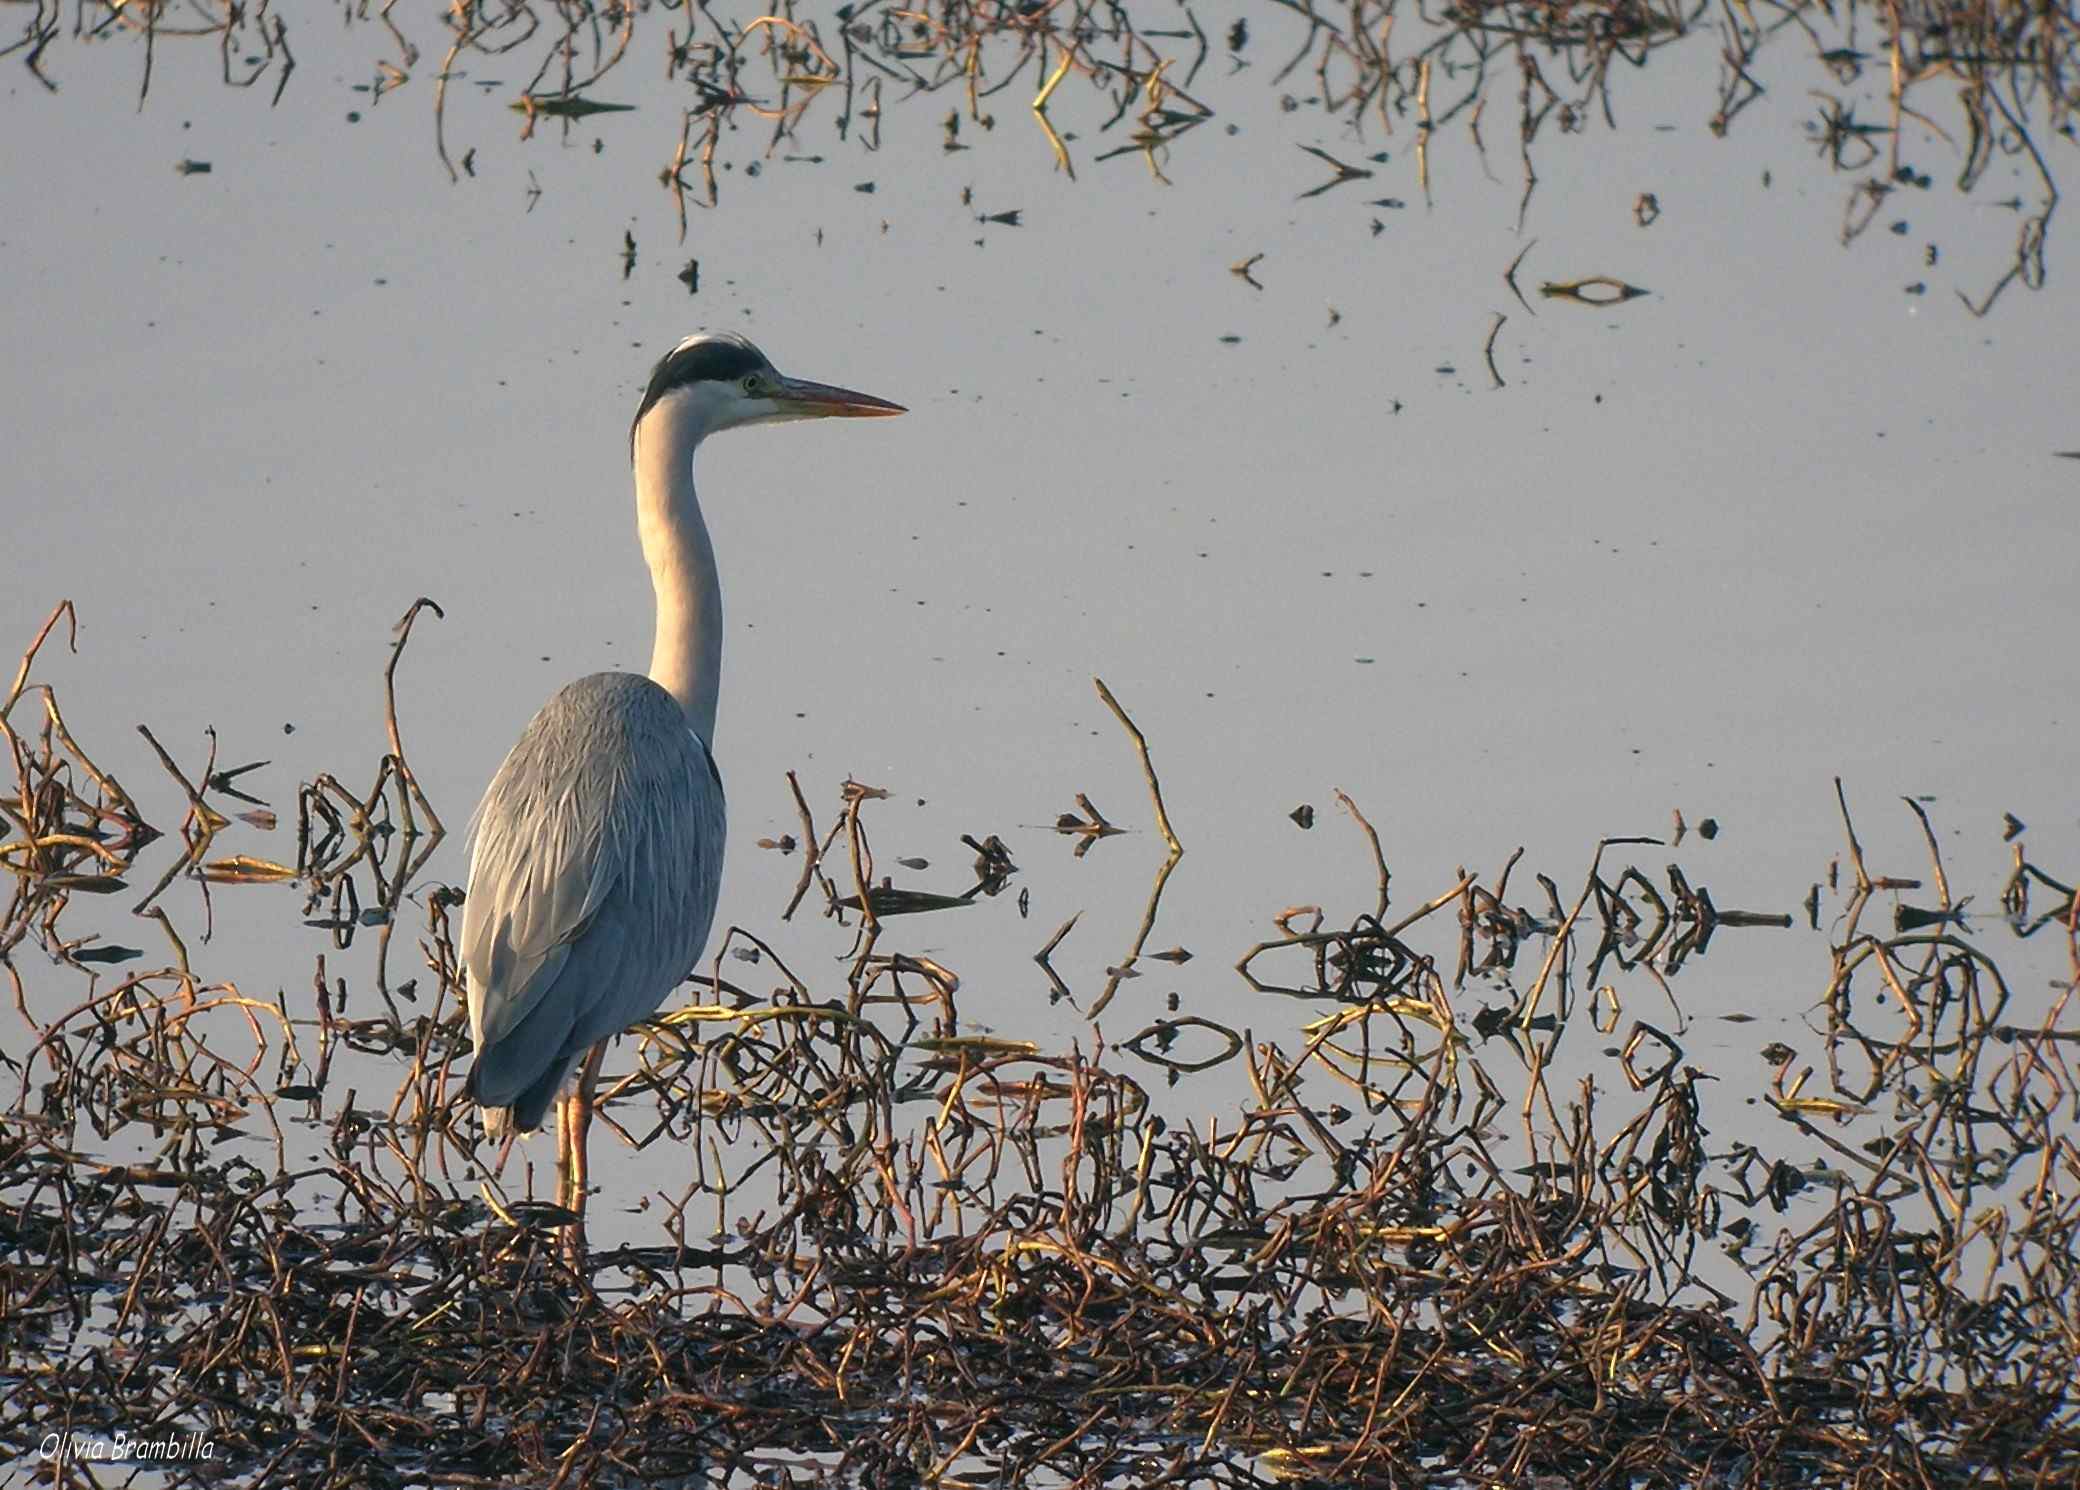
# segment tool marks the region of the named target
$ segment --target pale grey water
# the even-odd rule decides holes
[[[781,771],[797,766],[824,826],[847,774],[895,793],[871,819],[880,855],[930,858],[929,889],[967,885],[960,832],[1005,836],[1034,895],[1025,924],[1007,897],[900,932],[964,974],[963,1015],[1060,1049],[1089,1026],[1046,1002],[1030,954],[1071,911],[1086,913],[1056,962],[1086,1002],[1132,937],[1156,860],[1138,768],[1088,680],[1102,674],[1149,735],[1186,854],[1151,942],[1200,954],[1128,984],[1103,1027],[1116,1043],[1180,991],[1186,1008],[1284,1041],[1313,1009],[1256,999],[1228,969],[1285,905],[1320,902],[1339,925],[1372,902],[1370,859],[1329,796],[1348,789],[1378,824],[1405,904],[1449,887],[1459,863],[1492,871],[1516,846],[1571,893],[1598,837],[1715,816],[1727,831],[1676,855],[1724,906],[1790,912],[1840,848],[1830,779],[1846,778],[1873,864],[1917,874],[1925,861],[1900,794],[1930,796],[1954,887],[1990,910],[2007,866],[1999,815],[2020,815],[2043,863],[2073,862],[2074,506],[2073,288],[2057,276],[1974,320],[1952,290],[1980,297],[2013,255],[2012,161],[1960,198],[1948,145],[1918,133],[1906,151],[1937,184],[1898,192],[1853,247],[1837,244],[1853,181],[1815,158],[1800,62],[1720,141],[1704,133],[1714,55],[1705,39],[1619,84],[1620,131],[1544,137],[1524,234],[1504,79],[1488,124],[1492,180],[1457,122],[1432,144],[1434,210],[1423,208],[1406,125],[1389,139],[1281,105],[1266,76],[1290,45],[1259,15],[1256,69],[1195,85],[1223,114],[1166,157],[1164,188],[1132,156],[1061,177],[1014,86],[970,153],[940,153],[946,97],[885,110],[879,154],[804,122],[822,166],[755,159],[756,130],[682,246],[658,175],[677,137],[653,50],[599,91],[644,107],[516,143],[522,65],[473,68],[503,87],[452,93],[451,153],[477,147],[476,178],[451,186],[432,151],[430,69],[371,108],[354,57],[383,54],[373,28],[307,54],[278,109],[214,82],[214,53],[161,44],[149,106],[132,112],[133,46],[71,47],[51,61],[60,93],[6,70],[0,230],[8,446],[0,635],[23,643],[60,596],[80,605],[81,655],[44,654],[76,734],[171,827],[179,801],[131,727],[141,720],[190,763],[209,724],[286,817],[297,782],[324,768],[364,785],[382,748],[379,679],[390,625],[418,594],[439,599],[401,670],[400,709],[419,778],[456,828],[522,723],[566,679],[647,660],[650,600],[630,521],[625,426],[651,358],[693,327],[744,328],[786,369],[900,399],[913,413],[874,427],[799,427],[717,440],[698,473],[724,566],[730,622],[718,753],[734,815],[720,924],[757,928],[806,976],[836,982],[842,936],[776,922],[797,868],[754,842],[797,827]],[[1825,974],[1825,939],[1803,930],[1729,937],[1680,985],[1689,1008],[1754,1011],[1769,1023],[1697,1039],[1704,1064],[1759,1083],[1764,1040],[1799,1037]],[[258,990],[307,988],[316,937],[295,927],[293,890],[223,892],[205,971]],[[1075,862],[1047,825],[1081,790],[1137,833]],[[1536,284],[1599,273],[1653,292],[1610,310],[1538,300]],[[1324,174],[1299,143],[1351,160],[1391,151],[1375,178],[1296,202]],[[614,1202],[684,1181],[674,1154],[616,1164]],[[1055,123],[1091,131],[1110,109],[1063,89]],[[237,829],[225,849],[293,858],[285,837]],[[1480,351],[1496,311],[1503,389],[1491,392]],[[1534,317],[1501,280],[1532,237],[1519,277]],[[1311,835],[1284,817],[1303,800],[1322,814]],[[461,879],[459,834],[431,875]],[[154,945],[113,906],[114,939]],[[1632,203],[1648,190],[1663,216],[1641,229]],[[1258,251],[1258,292],[1227,270]],[[699,258],[697,297],[673,276]]]

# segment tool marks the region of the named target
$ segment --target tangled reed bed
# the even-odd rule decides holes
[[[1382,1485],[1917,1487],[2080,1484],[2080,1175],[2071,1006],[2080,971],[2074,890],[2016,849],[1996,928],[2024,960],[2055,954],[2051,998],[2009,987],[1928,841],[1929,867],[1908,878],[1868,866],[1843,798],[1840,879],[1813,887],[1805,919],[1828,930],[1806,1024],[1817,1051],[1771,1047],[1774,1145],[1735,1140],[1684,1037],[1724,1013],[1683,1008],[1684,976],[1727,939],[1792,919],[1722,909],[1691,875],[1618,864],[1652,840],[1605,841],[1574,894],[1509,864],[1408,901],[1353,799],[1339,806],[1376,852],[1371,908],[1343,927],[1295,910],[1237,968],[1264,1000],[1267,1038],[1174,1009],[1120,1042],[1094,1016],[1130,976],[1189,954],[1145,950],[1179,856],[1146,740],[1107,692],[1141,757],[1165,854],[1137,935],[1067,1049],[973,1032],[955,970],[900,949],[900,916],[1007,890],[1020,871],[1000,839],[981,840],[969,896],[928,896],[879,877],[868,830],[878,794],[850,782],[824,831],[798,788],[803,903],[857,938],[846,977],[817,989],[735,929],[689,1001],[624,1045],[602,1116],[681,1179],[625,1241],[572,1266],[558,1241],[569,1214],[505,1191],[458,1090],[468,1048],[448,931],[456,890],[408,895],[440,834],[397,731],[364,796],[325,776],[302,789],[296,865],[214,851],[244,778],[211,762],[192,777],[159,751],[188,806],[175,863],[137,906],[172,950],[165,967],[116,973],[142,953],[66,929],[81,896],[126,894],[153,832],[134,798],[73,739],[53,692],[28,682],[64,606],[25,656],[0,718],[12,773],[0,853],[11,886],[0,941],[19,1023],[0,1049],[15,1091],[0,1137],[0,1452],[50,1483],[345,1484]],[[328,946],[307,993],[259,997],[199,973],[158,898],[168,885],[297,878]],[[348,1018],[350,942],[373,929],[379,1011]],[[1622,1091],[1555,1076],[1588,1039],[1611,1039]],[[1085,799],[1057,827],[1086,847],[1120,830]],[[420,969],[396,983],[390,934],[416,916]]]

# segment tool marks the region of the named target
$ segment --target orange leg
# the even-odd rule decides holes
[[[569,1099],[560,1093],[554,1105],[556,1140],[556,1182],[555,1203],[559,1206],[568,1206],[571,1145],[571,1122],[572,1114]]]
[[[585,1253],[584,1217],[589,1193],[588,1137],[592,1119],[594,1091],[608,1042],[602,1040],[592,1048],[579,1068],[572,1095],[559,1101],[559,1203],[579,1217],[570,1232],[570,1251],[574,1265],[582,1263]]]

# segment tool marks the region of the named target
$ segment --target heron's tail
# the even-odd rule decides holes
[[[539,1130],[568,1075],[572,1061],[563,1057],[505,1103],[495,1106],[485,1102],[480,1080],[484,1071],[482,1060],[473,1066],[465,1085],[465,1095],[477,1102],[487,1138],[498,1140],[515,1133],[526,1134]]]
[[[495,1106],[484,1102],[479,1087],[480,1065],[473,1064],[465,1083],[464,1096],[479,1103],[479,1113],[487,1139],[494,1141],[502,1140],[516,1131],[528,1131],[515,1123],[513,1108],[508,1105]]]

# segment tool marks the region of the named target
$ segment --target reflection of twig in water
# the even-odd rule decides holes
[[[419,858],[407,867],[403,877],[409,879],[417,873],[445,835],[444,825],[421,788],[406,756],[398,723],[395,686],[396,669],[408,643],[413,625],[423,608],[445,620],[445,611],[430,598],[422,597],[416,600],[396,625],[396,638],[384,672],[385,724],[397,776],[404,789],[399,796],[399,809],[408,841],[416,832],[412,811],[414,802],[429,822],[428,841]]]
[[[1505,282],[1528,313],[1535,317],[1536,311],[1524,296],[1516,280],[1516,272],[1529,252],[1536,247],[1538,240],[1534,238],[1527,242],[1510,264],[1504,275]]]
[[[159,837],[115,778],[96,765],[68,730],[52,687],[39,685],[46,721],[39,747],[24,743],[11,722],[12,711],[30,687],[29,676],[38,654],[62,617],[68,622],[68,645],[76,651],[76,617],[70,600],[57,604],[23,654],[0,711],[0,736],[17,790],[14,798],[0,798],[0,869],[12,874],[16,888],[0,922],[0,960],[40,922],[45,945],[62,958],[70,958],[82,942],[64,943],[55,924],[73,893],[110,893],[127,887],[124,878],[140,849]],[[97,786],[100,801],[87,802],[73,781],[74,766]]]
[[[1494,359],[1494,348],[1497,337],[1507,318],[1506,313],[1496,312],[1483,348],[1484,358],[1492,379],[1495,391],[1507,386],[1498,371]]]
[[[1354,180],[1372,177],[1374,173],[1370,169],[1351,165],[1337,159],[1321,149],[1307,145],[1299,145],[1299,149],[1318,158],[1330,166],[1335,174],[1328,180],[1307,191],[1301,192],[1296,200],[1309,200]]]
[[[186,796],[190,807],[180,827],[185,850],[182,857],[171,864],[156,884],[133,909],[133,914],[146,914],[152,904],[184,869],[200,865],[217,832],[229,826],[229,820],[209,807],[145,724],[136,727]],[[215,733],[210,730],[210,765],[205,767],[201,779],[208,781],[215,754]],[[204,880],[201,890],[206,912],[210,905],[208,886]]]
[[[1048,118],[1047,109],[1051,96],[1072,67],[1075,55],[1073,48],[1063,44],[1061,61],[1053,73],[1046,80],[1031,105],[1031,112],[1045,134],[1058,166],[1072,181],[1076,178],[1073,165],[1064,143]],[[1045,58],[1045,42],[1042,41],[1040,54],[1043,67]]]
[[[1431,74],[1431,58],[1424,56],[1418,66],[1417,98],[1416,153],[1418,180],[1427,206],[1434,205],[1431,195],[1428,156],[1428,146],[1433,127],[1429,97]],[[1524,199],[1528,203],[1530,188],[1528,183]],[[1526,170],[1529,171],[1528,143],[1527,139]]]
[[[1537,1015],[1540,1002],[1558,963],[1571,944],[1571,931],[1594,894],[1603,853],[1608,847],[1624,845],[1660,845],[1662,841],[1654,837],[1632,836],[1600,839],[1592,862],[1589,877],[1580,896],[1559,927],[1547,956],[1532,986],[1521,999],[1516,1023],[1520,1028],[1529,1029]]]
[[[1389,894],[1390,876],[1377,831],[1349,795],[1339,788],[1333,791],[1336,799],[1356,822],[1365,835],[1372,854],[1378,880],[1378,897],[1374,917],[1383,920],[1389,906]]]
[[[1054,997],[1074,1003],[1073,994],[1051,964],[1051,955],[1075,926],[1082,913],[1078,911],[1064,922],[1034,957],[1034,961],[1040,966],[1050,982]]]
[[[388,752],[380,758],[372,786],[358,797],[329,772],[320,772],[299,789],[297,875],[309,881],[306,917],[329,895],[330,915],[315,923],[332,932],[336,946],[344,950],[357,927],[377,927],[376,985],[388,1002],[387,953],[397,920],[397,909],[445,836],[444,824],[419,785],[405,752],[396,704],[395,673],[421,610],[445,615],[437,603],[422,597],[400,619],[383,677]],[[372,906],[364,912],[352,874],[365,863],[374,884]]]
[[[1119,704],[1102,679],[1093,678],[1100,697],[1128,733],[1134,744],[1151,794],[1157,825],[1168,847],[1168,853],[1157,873],[1144,916],[1128,954],[1112,972],[1104,990],[1086,1015],[1093,1020],[1107,1007],[1124,977],[1131,972],[1152,929],[1165,886],[1184,852],[1171,827],[1145,737]]]
[[[1145,1060],[1169,1070],[1173,1084],[1179,1075],[1208,1070],[1225,1063],[1243,1050],[1245,1043],[1243,1037],[1227,1026],[1200,1016],[1181,1016],[1157,1021],[1126,1041],[1121,1047]],[[1224,1042],[1224,1048],[1216,1055],[1194,1060],[1187,1060],[1167,1054],[1178,1033],[1189,1028],[1199,1028],[1216,1032]],[[1153,1040],[1155,1049],[1146,1048]]]
[[[782,916],[783,921],[791,920],[811,885],[818,876],[822,849],[818,843],[812,815],[804,797],[796,773],[791,770],[785,774],[802,822],[804,862],[800,878]],[[830,898],[835,899],[835,892],[831,892]]]
[[[2042,184],[2044,195],[2042,212],[2026,220],[2019,229],[2014,262],[1977,306],[1959,291],[1961,299],[1974,316],[1983,318],[2010,285],[2019,281],[2031,290],[2042,289],[2046,275],[2044,252],[2049,227],[2061,199],[2055,181],[2031,134],[1996,88],[1989,85],[1982,90],[2000,112],[2009,132],[2030,156]]]

